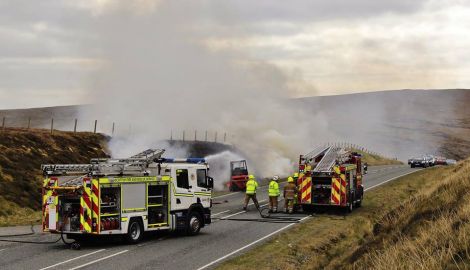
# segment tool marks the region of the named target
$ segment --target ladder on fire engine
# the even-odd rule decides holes
[[[331,172],[334,165],[338,163],[342,163],[346,161],[348,157],[348,150],[347,152],[344,148],[338,147],[329,147],[323,157],[316,166],[313,171],[316,172]]]
[[[63,186],[68,186],[79,185],[81,182],[83,177],[87,175],[120,175],[133,172],[144,172],[148,167],[148,165],[156,160],[161,158],[165,151],[164,149],[149,149],[129,158],[121,159],[112,159],[108,158],[100,159],[92,159],[90,164],[54,164],[42,165],[42,169],[45,175],[81,175],[59,185]]]
[[[325,146],[321,146],[316,148],[315,149],[307,154],[303,155],[302,158],[308,163],[312,163],[310,162],[319,156],[325,153],[329,148],[330,147]]]

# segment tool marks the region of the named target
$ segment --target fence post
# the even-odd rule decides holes
[[[217,135],[218,135],[216,131],[215,134],[215,140],[213,141],[217,142]]]
[[[195,130],[194,137],[194,141],[197,141],[197,130]]]
[[[208,132],[206,129],[205,134],[205,140],[207,143],[208,136]]]
[[[112,125],[112,136],[114,136],[115,128],[115,122],[113,122]]]
[[[31,125],[31,117],[28,118],[28,123],[27,130],[29,130]]]
[[[53,132],[54,120],[52,117],[51,122],[51,128],[50,133],[52,136]]]
[[[2,125],[2,129],[4,132],[5,128],[5,125],[6,117],[3,117]]]
[[[97,124],[97,120],[95,120],[94,127],[94,134],[96,134]]]
[[[224,134],[224,143],[226,143],[226,131]]]
[[[185,140],[185,130],[183,130],[183,134],[182,139],[183,143]]]
[[[171,129],[170,134],[170,141],[173,141],[173,132]]]
[[[75,118],[74,127],[74,133],[78,132],[77,131],[77,124],[78,120],[76,119]]]

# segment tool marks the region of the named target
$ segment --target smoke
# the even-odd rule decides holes
[[[100,114],[103,121],[115,121],[122,127],[131,130],[131,136],[111,139],[110,148],[114,156],[126,156],[155,145],[165,147],[160,141],[169,138],[171,131],[196,131],[215,130],[229,134],[231,143],[243,151],[252,163],[253,170],[261,177],[277,174],[285,176],[293,171],[294,161],[300,152],[304,151],[305,142],[310,134],[311,125],[298,125],[297,123],[312,119],[293,106],[287,105],[286,101],[292,94],[296,85],[289,74],[270,64],[254,60],[242,52],[215,50],[208,48],[205,41],[211,34],[197,30],[199,25],[211,17],[202,20],[190,12],[186,12],[173,1],[164,1],[147,10],[137,9],[124,5],[119,7],[113,6],[112,13],[101,12],[92,31],[99,37],[102,45],[97,51],[104,64],[102,69],[97,73],[91,86],[93,99],[97,101],[97,106],[81,113],[85,116]],[[226,167],[220,165],[237,156],[231,152],[209,157],[209,162],[220,168],[220,177],[225,179]],[[184,149],[169,150],[184,155]],[[297,72],[294,77],[297,82],[299,78]]]
[[[214,188],[217,190],[223,190],[225,183],[229,181],[230,177],[230,161],[244,160],[244,157],[243,157],[230,151],[224,151],[217,154],[206,156],[206,160],[210,165],[210,174],[214,179]]]

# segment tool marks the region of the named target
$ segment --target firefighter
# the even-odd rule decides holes
[[[270,180],[268,193],[269,197],[269,212],[272,213],[277,213],[278,209],[278,197],[280,196],[279,183],[278,185],[279,177],[280,176],[275,175],[271,181]]]
[[[287,185],[284,187],[284,191],[285,207],[285,212],[291,214],[293,213],[294,206],[294,202],[295,196],[297,193],[298,192],[296,184],[294,182],[294,178],[289,176]]]
[[[249,179],[246,183],[246,192],[244,205],[243,210],[247,210],[248,203],[250,199],[252,199],[257,209],[259,209],[259,205],[256,196],[256,191],[258,187],[258,183],[257,183],[255,178],[253,175],[249,175]]]
[[[295,172],[297,173],[294,173],[293,177],[294,181],[294,183],[298,184],[297,183],[299,177],[299,173]]]

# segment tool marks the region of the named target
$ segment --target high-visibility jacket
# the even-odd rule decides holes
[[[251,194],[256,194],[257,186],[258,188],[258,183],[254,180],[248,180],[246,183],[246,194],[253,195]]]
[[[295,198],[295,194],[299,191],[294,183],[288,183],[284,188],[284,197],[287,199],[293,199]]]
[[[275,197],[280,196],[280,192],[279,185],[276,181],[272,180],[269,184],[269,188],[268,192],[270,197]]]

